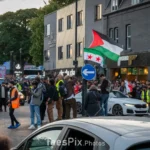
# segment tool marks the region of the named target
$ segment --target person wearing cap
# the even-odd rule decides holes
[[[100,103],[101,97],[99,92],[98,91],[96,86],[95,85],[91,85],[91,86],[88,93],[87,94],[85,103],[85,107],[84,107],[86,111],[87,115],[88,116],[92,117],[93,116],[100,116]]]
[[[14,115],[14,113],[15,109],[19,108],[20,103],[20,99],[19,96],[18,91],[15,86],[15,82],[14,81],[10,81],[8,87],[9,85],[10,91],[10,98],[7,103],[8,103],[9,109],[9,113],[11,121],[11,125],[7,128],[10,129],[15,129],[19,127],[20,125],[20,123],[19,123]],[[16,126],[15,124],[16,122]]]

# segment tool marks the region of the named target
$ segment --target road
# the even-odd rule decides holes
[[[17,145],[19,143],[27,136],[32,132],[34,131],[32,130],[28,130],[28,128],[30,125],[30,117],[29,106],[26,104],[25,106],[21,106],[20,108],[15,111],[15,115],[18,120],[21,124],[21,125],[18,129],[12,130],[7,129],[7,128],[10,124],[9,112],[0,112],[0,135],[5,135],[9,137],[11,139],[12,147]],[[58,118],[57,117],[57,112],[55,108],[54,110],[54,119]],[[46,114],[45,120],[48,124],[48,119]]]
[[[18,119],[21,124],[21,125],[18,129],[12,130],[7,129],[7,128],[10,124],[10,122],[9,113],[7,112],[0,112],[0,135],[4,135],[8,136],[11,140],[12,144],[11,146],[13,147],[17,145],[19,143],[27,136],[32,132],[34,131],[32,130],[28,130],[28,128],[30,125],[30,117],[29,106],[26,104],[25,106],[21,106],[20,108],[16,110],[15,114],[17,119]],[[144,117],[138,118],[138,117],[136,118],[144,121],[148,121],[149,122],[150,120],[149,115],[148,117]],[[54,117],[56,120],[57,116],[57,112],[55,108],[54,110]],[[46,115],[45,120],[48,124],[48,119]],[[78,115],[78,117],[82,117],[80,116]],[[129,118],[132,119],[132,117]],[[109,117],[108,118],[109,120]]]

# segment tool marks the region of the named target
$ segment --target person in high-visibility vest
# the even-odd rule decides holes
[[[149,107],[149,113],[150,111],[150,86],[149,84],[146,92],[146,98],[147,100],[146,101]]]
[[[61,87],[64,83],[63,78],[63,76],[59,74],[57,77],[56,84],[57,85],[55,85],[58,92],[59,100],[56,101],[56,107],[58,115],[57,121],[58,120],[62,120],[63,114],[63,110],[64,112],[63,107],[62,100],[63,98],[60,91],[60,85]]]
[[[20,99],[19,96],[18,91],[15,86],[15,82],[14,81],[10,81],[9,83],[10,93],[10,99],[8,100],[9,112],[10,117],[11,121],[11,125],[7,128],[10,129],[15,129],[19,127],[20,125],[20,124],[17,120],[14,115],[14,110],[18,108],[19,108],[20,103]]]
[[[147,89],[145,85],[144,87],[143,85],[141,94],[141,98],[145,103],[147,99],[146,94]]]

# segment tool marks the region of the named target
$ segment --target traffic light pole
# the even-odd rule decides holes
[[[78,17],[77,19],[78,7],[78,0],[76,0],[75,5],[75,15],[76,13],[75,18],[75,59],[74,63],[75,67],[75,75],[77,76],[78,60],[77,62],[77,33],[78,35],[77,28],[78,28],[77,25],[78,27],[77,21]]]

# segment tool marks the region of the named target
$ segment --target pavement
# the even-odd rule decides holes
[[[15,113],[14,113],[17,119],[21,124],[21,126],[17,129],[10,130],[6,128],[10,125],[10,121],[8,109],[7,107],[7,112],[0,112],[0,135],[4,135],[9,137],[11,140],[12,145],[10,146],[12,147],[16,146],[18,144],[26,137],[35,130],[28,130],[28,128],[30,125],[30,116],[29,105],[26,104],[25,106],[21,106],[19,109],[15,110]],[[54,109],[54,119],[58,118],[57,117],[57,112],[55,107]],[[45,122],[44,124],[48,123],[47,113],[44,121]]]

